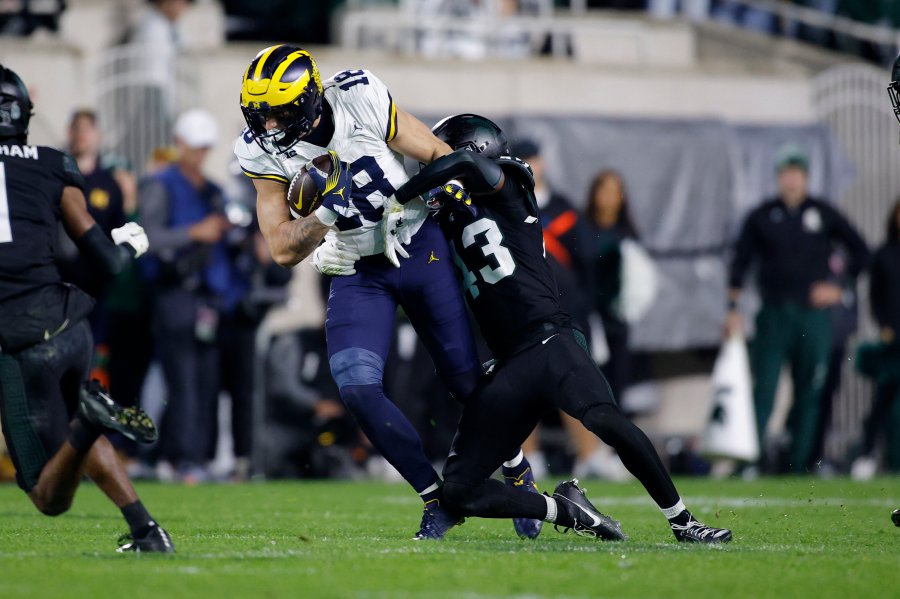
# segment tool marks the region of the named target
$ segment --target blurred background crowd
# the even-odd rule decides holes
[[[674,473],[706,476],[712,468],[698,444],[714,412],[713,364],[725,336],[749,338],[761,457],[742,472],[874,475],[878,470],[900,471],[900,148],[886,93],[888,68],[900,48],[900,2],[685,0],[441,0],[355,1],[24,0],[0,3],[0,60],[28,83],[36,106],[30,141],[69,150],[85,176],[88,208],[105,231],[137,219],[149,233],[151,251],[107,286],[65,242],[58,257],[64,277],[99,298],[91,322],[97,346],[94,373],[123,405],[139,403],[160,423],[161,440],[147,451],[119,442],[133,476],[189,483],[268,477],[396,477],[346,415],[328,370],[323,309],[329,282],[304,262],[291,272],[273,265],[255,222],[255,192],[231,157],[231,145],[243,126],[237,100],[241,73],[256,52],[273,41],[309,46],[325,76],[346,68],[371,68],[391,87],[395,101],[430,124],[451,113],[477,112],[498,121],[534,172],[548,258],[557,276],[562,304],[590,336],[592,353],[624,408],[656,442]],[[412,419],[435,463],[444,460],[460,410],[436,378],[429,355],[400,313],[387,375],[386,392]],[[573,419],[550,412],[524,446],[538,477],[565,472],[620,481],[629,477],[616,456]],[[795,236],[773,241],[784,221],[796,220]],[[794,256],[813,253],[819,261],[799,264]]]

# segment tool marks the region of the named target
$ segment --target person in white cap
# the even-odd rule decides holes
[[[162,457],[174,465],[182,482],[193,483],[206,479],[205,461],[212,428],[211,420],[218,389],[218,359],[215,341],[220,303],[233,284],[233,273],[224,237],[230,226],[225,214],[222,189],[204,176],[203,165],[209,151],[218,141],[217,126],[212,116],[204,110],[193,109],[180,114],[171,132],[178,153],[175,162],[142,182],[139,191],[139,208],[142,222],[154,246],[143,265],[143,273],[152,288],[158,353],[168,390],[167,410],[161,426]]]

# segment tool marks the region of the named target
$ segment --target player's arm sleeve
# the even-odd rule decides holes
[[[501,167],[491,160],[467,150],[458,150],[432,162],[411,178],[395,192],[395,198],[401,203],[406,203],[412,199],[453,179],[461,179],[469,192],[479,194],[493,193],[500,190],[506,180]]]
[[[746,275],[757,247],[757,241],[755,217],[756,212],[752,212],[746,219],[739,236],[735,244],[733,256],[730,267],[729,278],[729,287],[732,289],[741,289]]]
[[[259,148],[250,136],[247,129],[237,139],[234,146],[234,153],[243,172],[248,178],[270,180],[285,184],[289,184],[289,179],[273,163],[273,159]]]
[[[172,228],[168,226],[169,214],[169,205],[168,193],[164,185],[159,181],[151,179],[145,181],[141,184],[138,192],[141,222],[150,242],[150,253],[158,254],[185,247],[191,243],[188,226]]]
[[[392,97],[386,87],[384,92],[387,92],[388,106],[386,111],[387,117],[384,129],[384,141],[389,142],[396,138],[398,130],[398,122],[397,109]]]
[[[75,242],[80,251],[93,263],[99,265],[107,273],[112,276],[119,274],[122,270],[135,256],[135,249],[129,244],[115,245],[111,239],[105,235],[99,226],[95,224],[78,238]]]
[[[361,126],[367,129],[369,134],[388,143],[398,135],[398,111],[388,88],[385,83],[369,70],[358,71],[349,71],[336,75],[333,79],[338,85],[338,91],[346,101],[346,107]]]
[[[132,246],[118,246],[102,231],[88,211],[82,190],[72,185],[66,185],[60,195],[60,202],[62,222],[68,235],[72,238],[79,250],[94,264],[98,266],[106,273],[110,275],[117,275],[122,269],[135,255]]]
[[[829,205],[827,210],[833,223],[832,229],[835,239],[844,246],[849,255],[848,268],[848,274],[855,279],[868,265],[870,254],[867,245],[857,231],[841,213]]]
[[[287,184],[290,182],[287,178],[280,174],[268,172],[259,172],[252,170],[255,165],[246,166],[242,163],[241,166],[242,172],[248,177],[252,179],[262,179],[275,181],[280,183]]]

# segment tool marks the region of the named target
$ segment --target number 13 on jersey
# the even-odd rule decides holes
[[[482,253],[486,258],[492,257],[498,266],[493,266],[489,263],[481,268],[477,272],[483,282],[492,285],[514,273],[516,265],[509,250],[502,245],[503,237],[495,221],[487,218],[482,218],[464,227],[461,239],[464,248],[469,248],[478,243]],[[462,270],[464,287],[475,300],[480,293],[477,286],[478,278],[474,272],[470,271],[459,256],[454,251],[454,263]]]

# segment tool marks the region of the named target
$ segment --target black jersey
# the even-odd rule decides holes
[[[60,204],[63,188],[67,186],[83,187],[83,180],[73,159],[68,155],[50,147],[10,144],[0,144],[0,349],[8,350],[41,340],[34,336],[50,337],[69,317],[82,316],[84,301],[70,297],[70,291],[61,284],[60,275],[54,262],[61,212]]]
[[[513,159],[502,158],[499,162],[504,174],[502,187],[494,193],[486,195],[473,195],[470,206],[460,202],[449,202],[438,212],[437,217],[454,250],[454,260],[461,272],[464,295],[494,356],[504,357],[547,338],[559,326],[569,326],[570,318],[560,307],[557,285],[550,266],[545,258],[543,235],[530,171],[525,164]]]

